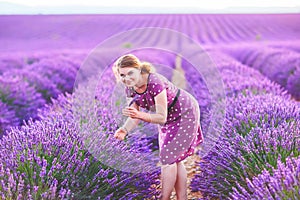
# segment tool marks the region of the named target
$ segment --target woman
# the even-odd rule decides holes
[[[193,153],[196,146],[203,142],[203,138],[200,126],[200,115],[199,106],[194,97],[184,90],[178,88],[163,76],[157,73],[152,73],[150,64],[141,62],[136,56],[129,54],[121,57],[115,62],[115,71],[120,78],[123,84],[125,84],[127,97],[133,98],[129,106],[122,110],[123,115],[128,117],[123,126],[116,131],[114,137],[120,140],[124,140],[125,136],[133,129],[135,128],[140,120],[147,122],[154,123],[159,125],[159,149],[160,161],[162,165],[161,169],[162,183],[162,199],[169,199],[173,189],[175,186],[177,200],[187,199],[187,173],[182,161]],[[153,112],[149,113],[140,111],[140,107]]]

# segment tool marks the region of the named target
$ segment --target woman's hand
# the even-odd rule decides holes
[[[131,107],[127,107],[122,110],[123,115],[129,117],[133,119],[141,119],[141,112],[136,109],[137,108]]]
[[[120,140],[124,140],[126,135],[127,135],[127,131],[125,130],[121,127],[122,128],[120,128],[115,132],[114,136],[115,138]]]

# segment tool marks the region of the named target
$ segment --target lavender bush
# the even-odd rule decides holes
[[[44,99],[42,98],[40,94],[36,92],[34,88],[27,83],[22,81],[20,77],[15,77],[5,76],[7,77],[0,76],[0,98],[2,102],[6,104],[8,108],[15,111],[15,115],[18,119],[18,125],[22,124],[22,120],[27,120],[30,118],[37,119],[37,109],[42,107],[45,103]]]
[[[15,115],[15,114],[14,110],[10,109],[9,109],[7,105],[1,101],[0,102],[0,138],[4,135],[6,130],[10,130],[8,129],[12,126],[17,126],[19,124],[19,120]]]
[[[69,63],[70,63],[77,68],[78,68],[85,57],[87,53],[83,50],[79,51],[74,50],[70,51],[63,50],[59,49],[61,50],[51,51],[41,51],[23,52],[19,52],[9,53],[5,52],[1,54],[0,59],[0,75],[4,73],[13,69],[23,69],[28,66],[36,63],[41,61],[42,60],[47,59],[60,60],[64,60]]]
[[[0,75],[7,71],[14,69],[22,69],[27,63],[26,59],[23,54],[18,54],[14,53],[16,54],[2,54],[0,58]]]
[[[11,120],[11,125],[9,126],[9,120],[3,118],[4,122],[0,124],[2,130],[0,136],[11,126],[21,125],[23,120],[27,120],[31,117],[37,119],[36,113],[37,109],[43,107],[46,102],[50,103],[52,98],[57,98],[60,93],[68,92],[72,91],[76,73],[80,66],[80,64],[83,59],[83,53],[77,53],[71,54],[60,52],[46,54],[45,53],[19,54],[12,55],[8,54],[0,58],[1,59],[0,70],[1,75],[0,79],[1,81],[0,86],[1,90],[0,95],[0,99],[6,104],[7,104],[10,110],[15,110],[15,115],[18,119],[18,123],[15,123],[15,120]]]
[[[27,55],[27,59],[31,59],[35,61],[25,65],[20,69],[12,69],[4,73],[3,76],[8,76],[13,77],[17,76],[22,78],[25,81],[29,83],[29,85],[34,87],[38,93],[41,93],[45,100],[49,103],[51,100],[51,98],[57,98],[60,93],[71,92],[73,88],[74,80],[75,82],[76,73],[80,66],[80,56],[77,57],[69,55],[64,55],[62,52],[61,54],[43,55],[37,56],[39,55]]]
[[[291,82],[296,79],[300,79],[300,76],[296,77],[299,73],[294,72],[299,71],[300,65],[300,54],[296,52],[286,49],[266,47],[262,45],[247,45],[249,46],[238,47],[234,47],[225,49],[228,53],[240,61],[244,64],[254,68],[258,70],[267,77],[271,80],[279,84],[290,92],[294,98],[300,100],[298,99],[300,88],[296,85],[292,85],[296,87],[294,87],[290,84],[287,89],[287,84],[292,76]]]
[[[287,82],[286,89],[287,87],[287,89],[295,98],[296,99],[300,100],[300,77],[299,79],[300,75],[300,67],[296,69],[290,76]]]
[[[26,67],[26,70],[33,71],[40,74],[40,75],[46,79],[46,78],[56,85],[56,88],[60,91],[68,92],[72,92],[77,70],[78,66],[77,67],[70,65],[72,64],[63,59],[52,59],[48,58],[50,59],[43,59],[38,62],[35,63]]]
[[[56,86],[49,78],[42,76],[42,74],[35,72],[37,71],[29,70],[25,67],[26,68],[15,70],[8,70],[10,71],[4,73],[3,76],[6,77],[17,77],[21,79],[23,83],[24,82],[28,83],[29,86],[33,87],[36,91],[38,93],[42,96],[45,101],[49,103],[51,100],[51,98],[57,98],[60,93],[62,93]]]
[[[235,200],[244,199],[299,199],[300,197],[299,191],[300,179],[300,158],[292,158],[288,157],[283,163],[279,157],[277,163],[277,168],[272,167],[272,170],[263,170],[261,174],[252,178],[252,180],[246,178],[247,184],[246,188],[239,185],[237,188],[233,188],[233,192],[230,194],[230,198]]]
[[[258,96],[240,94],[235,98],[229,98],[228,101],[226,120],[222,134],[214,149],[199,163],[200,168],[204,170],[201,173],[196,175],[192,182],[192,188],[196,191],[200,190],[205,197],[212,197],[227,198],[234,187],[238,184],[243,187],[246,187],[246,178],[250,179],[262,172],[262,170],[270,166],[276,167],[278,156],[284,160],[289,156],[297,157],[300,153],[299,142],[294,139],[300,136],[299,127],[300,120],[299,111],[299,107],[294,103],[285,97],[268,94],[264,95],[256,95]]]
[[[271,93],[273,94],[280,95],[286,93],[279,85],[272,82],[257,70],[248,67],[248,66],[244,65],[233,58],[221,52],[215,51],[210,51],[209,54],[215,63],[217,67],[220,71],[223,81],[225,85],[226,95],[228,97],[232,97],[237,95],[241,93],[245,94],[257,94],[255,95]]]

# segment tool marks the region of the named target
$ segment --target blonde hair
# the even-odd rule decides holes
[[[148,74],[155,71],[154,70],[153,66],[150,63],[146,62],[141,62],[135,55],[131,54],[127,54],[125,55],[124,55],[119,58],[118,58],[113,67],[113,71],[118,81],[119,79],[119,70],[120,68],[131,67],[135,68],[140,69],[142,74]]]

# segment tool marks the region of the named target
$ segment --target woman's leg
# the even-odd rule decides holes
[[[176,182],[177,176],[177,163],[173,163],[175,164],[168,165],[164,165],[161,167],[162,185],[162,200],[169,200],[171,195],[172,191],[174,188]]]
[[[175,184],[175,188],[176,192],[177,200],[187,200],[187,172],[185,167],[183,163],[182,162],[178,162],[177,165],[177,179]]]

